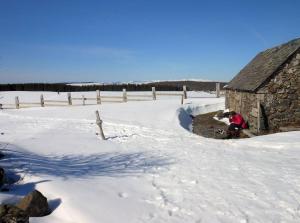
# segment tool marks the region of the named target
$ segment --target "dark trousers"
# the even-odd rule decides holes
[[[229,131],[236,131],[241,129],[241,125],[238,125],[234,123],[231,123],[228,128]]]
[[[227,133],[227,138],[239,137],[240,132],[241,128],[242,130],[241,125],[238,125],[234,123],[231,123],[228,128]]]

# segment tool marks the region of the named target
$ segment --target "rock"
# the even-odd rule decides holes
[[[43,194],[36,190],[34,190],[23,198],[16,206],[21,209],[25,211],[29,216],[30,217],[41,217],[50,214],[50,210],[48,205],[47,198],[42,195]]]
[[[224,111],[222,110],[220,111],[218,111],[216,115],[216,116],[219,120],[223,118],[224,118]]]
[[[288,99],[292,99],[290,100],[296,103],[298,101],[296,101],[298,98],[299,97],[295,94],[289,94],[288,97]]]
[[[5,172],[3,168],[1,166],[0,168],[0,187],[1,189],[3,185],[4,185],[6,177],[5,176]]]
[[[291,68],[287,70],[288,75],[289,74],[293,74],[296,70],[293,68]]]
[[[3,223],[29,223],[29,216],[22,210],[12,205],[0,205],[0,222]]]
[[[293,62],[293,66],[298,66],[300,63],[300,61],[298,60],[297,60]]]

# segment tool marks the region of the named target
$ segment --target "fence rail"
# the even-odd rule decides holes
[[[150,99],[128,99],[128,101],[153,101]]]
[[[123,99],[123,96],[102,96],[99,98],[108,98],[109,99],[114,98],[119,99]]]
[[[151,97],[152,99],[153,95],[127,95],[127,97]]]
[[[23,105],[40,105],[40,103],[32,102],[22,102]]]
[[[60,100],[44,100],[44,103],[48,102],[49,103],[53,103],[51,102],[56,103],[68,103],[67,99],[66,101]],[[24,104],[23,101],[22,104]],[[37,103],[40,104],[42,103]]]
[[[40,102],[21,102],[18,96],[15,97],[15,104],[0,104],[0,109],[7,109],[13,107],[17,109],[22,108],[33,107],[42,106],[40,107],[53,106],[76,106],[95,105],[103,103],[125,103],[129,101],[144,101],[157,100],[157,96],[172,96],[176,97],[181,96],[181,104],[183,104],[185,98],[187,100],[187,89],[184,85],[182,93],[170,93],[156,92],[155,87],[152,87],[152,92],[149,94],[128,94],[126,90],[127,89],[123,89],[120,96],[116,96],[112,95],[110,96],[105,95],[101,95],[99,90],[96,91],[95,97],[85,97],[83,94],[82,97],[72,97],[71,93],[68,93],[66,100],[58,100],[44,99],[43,93],[40,97]],[[216,85],[216,97],[220,97],[222,95],[222,91],[220,91],[220,85],[218,82]],[[95,103],[86,103],[86,101],[95,101]],[[78,101],[83,102],[80,104],[78,104]],[[77,101],[74,105],[73,101]],[[195,98],[194,96],[190,98]]]
[[[158,93],[155,95],[164,96],[180,96],[183,94],[177,93]]]

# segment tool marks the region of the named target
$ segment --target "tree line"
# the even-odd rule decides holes
[[[56,83],[25,83],[23,84],[0,84],[0,91],[46,91],[65,92],[88,91],[94,91],[98,90],[103,91],[121,91],[125,88],[128,91],[151,91],[153,86],[159,91],[178,91],[182,90],[182,86],[175,86],[165,85],[155,86],[152,84],[114,84],[92,85],[85,85],[81,86]]]
[[[151,91],[153,86],[158,91],[183,91],[183,85],[187,86],[187,90],[204,91],[214,91],[216,88],[216,82],[208,82],[186,81],[167,81],[165,82],[156,82],[140,84],[134,84],[130,83],[126,84],[114,84],[80,85],[72,85],[64,83],[30,83],[8,84],[0,84],[0,91],[44,91],[65,92],[88,91],[94,91],[98,90],[103,91],[121,91],[125,88],[128,91]],[[221,81],[221,90],[226,83]]]

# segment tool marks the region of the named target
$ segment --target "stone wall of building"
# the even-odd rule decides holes
[[[283,68],[263,87],[258,91],[264,94],[264,96],[262,104],[265,109],[265,112],[268,119],[269,128],[273,130],[278,130],[279,127],[284,126],[294,125],[295,126],[300,125],[300,53],[298,53],[289,63],[285,64]]]
[[[235,111],[243,115],[244,119],[248,122],[250,130],[256,133],[258,121],[257,120],[258,113],[256,112],[258,111],[257,106],[257,99],[258,95],[252,93],[236,91],[226,90],[226,108],[227,108],[231,111]]]
[[[254,133],[256,131],[259,124],[261,129],[269,128],[269,130],[276,131],[282,126],[300,126],[300,51],[294,58],[283,66],[272,79],[256,93],[252,93],[228,90],[226,90],[226,106],[229,110],[238,112],[242,114],[244,118],[248,121],[250,128]],[[258,99],[261,105],[258,110]],[[258,122],[258,117],[262,118]],[[259,115],[258,113],[259,109],[261,112]]]

